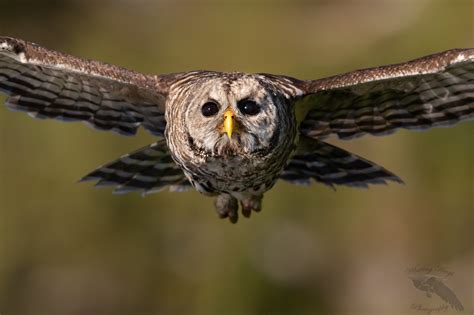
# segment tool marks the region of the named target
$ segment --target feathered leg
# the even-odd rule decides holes
[[[240,195],[234,196],[227,194],[222,194],[216,197],[215,204],[216,210],[220,218],[229,218],[231,223],[236,223],[238,220],[238,203],[240,200],[241,209],[243,217],[249,218],[252,211],[258,212],[261,211],[261,207],[263,195]]]
[[[256,196],[252,195],[248,197],[241,200],[242,213],[244,217],[245,217],[249,218],[252,212],[253,211],[258,212],[262,211],[261,210],[263,195],[260,195]]]
[[[216,197],[215,202],[215,206],[217,213],[220,218],[229,218],[230,222],[235,224],[238,220],[238,203],[237,199],[228,194],[221,194]]]

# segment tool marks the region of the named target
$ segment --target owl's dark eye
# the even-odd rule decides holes
[[[243,114],[252,116],[257,114],[260,112],[260,108],[258,104],[254,101],[250,100],[244,100],[240,102],[237,105],[239,109]]]
[[[214,102],[206,102],[202,107],[201,109],[202,113],[205,117],[208,117],[213,116],[217,114],[219,110],[219,106]]]

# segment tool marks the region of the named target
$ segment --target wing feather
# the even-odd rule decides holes
[[[307,136],[320,139],[335,133],[341,139],[348,139],[366,134],[379,135],[389,134],[400,128],[413,129],[424,129],[441,126],[449,126],[458,122],[474,119],[474,49],[456,49],[399,64],[360,70],[320,80],[294,82],[306,93],[295,106],[306,108],[306,113],[300,125],[300,131]]]
[[[401,179],[392,173],[370,161],[325,142],[302,136],[300,140],[297,150],[293,156],[289,159],[288,163],[281,174],[280,178],[295,184],[307,185],[311,184],[311,179],[324,184],[332,188],[336,185],[343,185],[363,188],[367,188],[369,184],[385,184],[389,181],[404,183]]]
[[[0,90],[10,96],[5,103],[11,110],[26,111],[34,118],[52,118],[67,121],[83,121],[97,129],[114,131],[126,135],[134,135],[140,125],[154,134],[163,135],[166,123],[164,117],[166,96],[169,86],[174,79],[175,75],[153,76],[145,75],[105,63],[78,58],[50,50],[23,40],[0,36]]]
[[[125,155],[116,160],[98,168],[81,179],[81,181],[98,181],[95,187],[116,186],[114,193],[120,194],[135,191],[140,191],[144,194],[147,194],[159,191],[170,185],[171,191],[183,191],[191,188],[191,185],[180,168],[172,159],[164,139],[157,142]]]

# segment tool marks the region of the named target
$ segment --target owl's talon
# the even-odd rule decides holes
[[[247,218],[249,218],[251,216],[252,208],[246,207],[243,203],[241,204],[242,208],[242,215]]]
[[[238,219],[238,213],[237,211],[235,212],[230,212],[228,217],[230,222],[233,224],[237,223]]]
[[[216,211],[219,217],[219,218],[223,219],[225,218],[229,218],[230,222],[235,223],[238,221],[238,204],[237,199],[236,199],[230,195],[226,194],[222,194],[218,196],[217,196],[215,200],[215,205]]]
[[[224,219],[228,217],[228,213],[226,212],[223,213],[217,212],[218,216],[220,219]]]
[[[243,200],[241,203],[242,210],[242,214],[246,217],[250,217],[252,211],[259,212],[261,211],[263,194],[258,196],[252,196],[247,199]]]

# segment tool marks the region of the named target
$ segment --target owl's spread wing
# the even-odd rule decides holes
[[[355,71],[332,77],[311,81],[295,81],[295,85],[302,89],[304,95],[296,105],[296,110],[303,111],[300,130],[303,135],[318,139],[334,134],[343,140],[367,134],[380,135],[391,133],[399,128],[416,129],[425,129],[430,127],[451,125],[457,122],[474,118],[474,49],[457,49],[424,57],[405,63]]]
[[[7,37],[0,37],[0,90],[9,95],[6,104],[12,110],[26,111],[32,116],[38,118],[52,118],[70,121],[81,120],[98,129],[114,131],[126,135],[133,135],[137,129],[141,125],[154,134],[162,135],[165,127],[164,110],[167,90],[173,75],[161,76],[149,76],[104,63],[82,59],[46,49],[35,44],[21,40]]]
[[[336,185],[343,185],[363,188],[367,188],[369,184],[385,184],[389,181],[404,183],[401,179],[392,173],[380,166],[376,164],[328,143],[307,137],[301,136],[298,147],[295,153],[291,158],[281,174],[280,178],[293,184],[310,185],[312,179],[323,184],[327,185],[332,188]]]
[[[180,168],[172,159],[165,140],[161,140],[157,142],[125,155],[116,160],[98,168],[81,179],[81,181],[97,181],[96,187],[116,186],[114,193],[124,193],[134,191],[140,191],[145,194],[157,192],[169,186],[171,191],[183,191],[191,188],[191,185]]]

